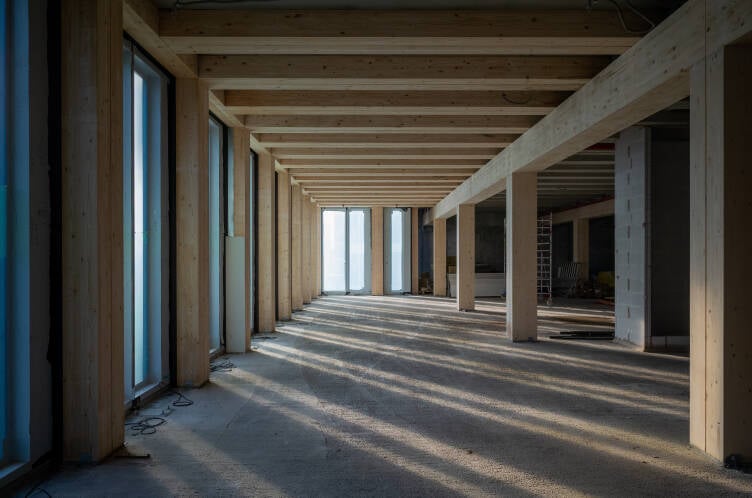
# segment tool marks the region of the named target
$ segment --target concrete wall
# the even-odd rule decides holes
[[[647,202],[646,198],[647,176],[650,153],[650,129],[642,127],[632,127],[622,132],[617,140],[615,150],[615,217],[614,221],[615,241],[615,295],[616,299],[615,312],[616,323],[615,334],[617,338],[633,343],[643,348],[645,344],[646,301],[646,238]]]
[[[689,143],[686,137],[686,129],[652,129],[641,127],[633,127],[621,133],[616,145],[615,184],[616,200],[615,229],[616,283],[616,336],[646,349],[686,350],[688,346],[689,326]]]

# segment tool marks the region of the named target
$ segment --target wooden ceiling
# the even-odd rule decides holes
[[[433,206],[471,175],[634,44],[640,37],[624,29],[615,11],[560,10],[460,11],[434,10],[345,10],[153,10],[142,1],[128,0],[124,24],[150,38],[153,52],[178,70],[205,79],[211,91],[210,108],[229,124],[247,126],[254,147],[270,152],[281,167],[320,205],[392,205]],[[571,183],[576,173],[545,181],[554,187],[557,181]],[[628,25],[641,26],[638,18],[627,16]]]

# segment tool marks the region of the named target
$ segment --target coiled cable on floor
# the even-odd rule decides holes
[[[136,422],[126,423],[125,426],[130,428],[133,436],[140,435],[150,435],[156,433],[156,428],[166,423],[166,419],[162,417],[147,417]]]
[[[194,404],[194,402],[188,398],[183,394],[177,391],[169,391],[169,394],[176,395],[178,396],[178,399],[173,401],[171,404],[175,407],[185,407],[190,406]]]

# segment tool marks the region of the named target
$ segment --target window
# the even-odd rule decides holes
[[[385,245],[385,276],[386,283],[385,290],[389,293],[401,293],[410,291],[411,281],[410,273],[411,269],[411,249],[410,210],[406,208],[386,208],[385,213],[385,235],[384,239]]]
[[[323,257],[322,274],[322,287],[325,292],[344,293],[362,293],[370,291],[370,211],[366,208],[341,208],[339,209],[324,209],[322,213],[322,253]]]
[[[168,78],[143,55],[129,40],[124,43],[124,99],[124,155],[123,170],[124,192],[124,293],[125,385],[126,401],[132,400],[145,391],[169,379],[168,288],[169,276],[167,186],[167,106]]]
[[[232,200],[226,195],[227,189],[226,180],[228,171],[227,164],[228,136],[227,130],[222,123],[210,117],[208,146],[209,152],[209,259],[209,282],[210,300],[209,304],[210,328],[210,353],[220,352],[224,344],[224,251],[227,204],[224,200]]]
[[[7,389],[8,385],[7,372],[8,361],[6,335],[7,337],[7,272],[8,222],[7,218],[8,206],[8,134],[7,111],[8,85],[6,68],[8,63],[6,40],[7,40],[7,9],[4,1],[0,0],[0,130],[3,130],[0,134],[0,361],[3,365],[0,369],[0,467],[4,463],[5,455],[6,420],[8,411],[7,400]]]

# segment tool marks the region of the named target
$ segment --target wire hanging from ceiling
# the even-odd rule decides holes
[[[606,0],[614,5],[619,20],[624,30],[629,33],[634,34],[646,34],[656,26],[655,22],[653,21],[632,4],[631,0],[625,0],[625,4],[629,10],[649,25],[649,28],[645,30],[636,30],[629,27],[626,22],[624,15],[624,7],[616,0]],[[591,10],[594,4],[598,3],[598,0],[588,0],[587,5],[587,10]]]

